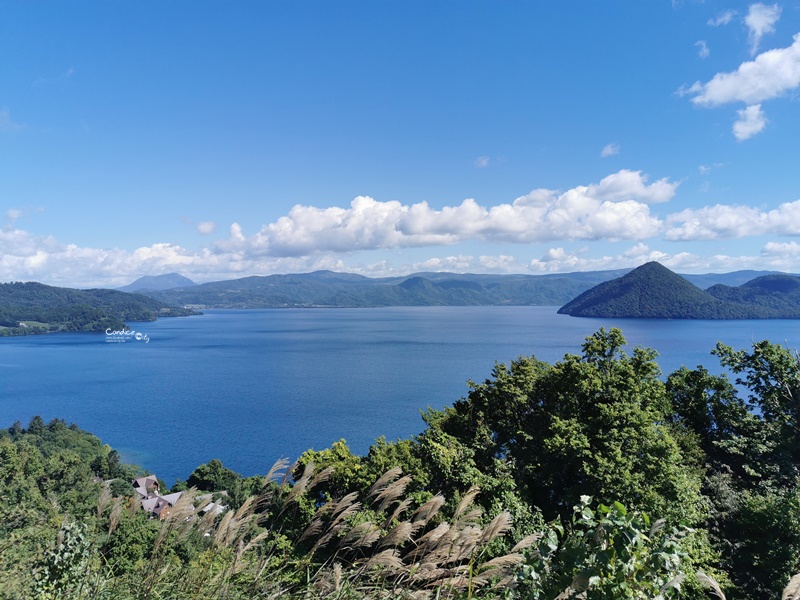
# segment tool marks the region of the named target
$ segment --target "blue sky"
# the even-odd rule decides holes
[[[118,286],[139,277],[177,271],[199,282],[245,276],[329,269],[379,276],[425,271],[544,273],[632,267],[652,259],[685,274],[753,268],[800,272],[800,2],[752,3],[685,0],[546,2],[344,2],[4,2],[0,2],[0,281],[35,280],[66,286]]]

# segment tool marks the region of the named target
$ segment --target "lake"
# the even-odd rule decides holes
[[[683,364],[719,370],[717,359],[709,354],[718,340],[740,349],[765,338],[794,347],[800,344],[800,321],[704,321],[581,319],[556,314],[557,307],[399,307],[395,308],[344,309],[210,310],[200,316],[130,324],[144,338],[120,340],[103,334],[57,334],[0,339],[0,428],[20,420],[25,426],[33,415],[75,422],[121,452],[126,460],[140,464],[171,484],[177,478],[187,478],[197,465],[215,458],[244,475],[263,473],[280,457],[296,458],[307,448],[321,449],[344,437],[353,451],[363,454],[375,438],[382,435],[390,439],[415,435],[425,428],[419,412],[427,407],[442,408],[468,393],[467,380],[481,381],[490,376],[493,365],[526,354],[554,363],[567,353],[579,353],[583,339],[601,327],[620,327],[631,346],[640,345],[657,349],[662,370],[667,374]]]

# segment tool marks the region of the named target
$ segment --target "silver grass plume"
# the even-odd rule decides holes
[[[398,466],[390,469],[383,474],[371,487],[366,496],[368,499],[379,494],[384,491],[386,487],[398,479],[402,473],[402,468]]]
[[[701,571],[697,571],[697,577],[698,581],[701,585],[709,590],[711,594],[712,594],[721,600],[726,600],[726,597],[721,588],[716,580]]]
[[[432,517],[436,515],[445,503],[445,499],[441,494],[437,494],[432,498],[416,510],[412,515],[411,520],[417,523],[426,524]]]
[[[800,573],[793,575],[788,584],[784,589],[782,595],[782,600],[796,600],[800,599]]]
[[[108,486],[103,484],[102,489],[98,499],[97,510],[97,517],[100,518],[105,511],[109,504],[111,500],[111,494]]]

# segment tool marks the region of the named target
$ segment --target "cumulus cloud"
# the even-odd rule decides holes
[[[708,20],[707,24],[713,27],[716,27],[726,25],[730,23],[736,15],[738,11],[732,10],[727,10],[722,12],[715,17]]]
[[[216,228],[216,223],[212,221],[205,221],[197,223],[197,229],[198,233],[206,235],[214,232]]]
[[[648,177],[640,171],[634,171],[623,169],[616,173],[603,178],[598,185],[589,185],[586,191],[591,197],[606,201],[613,200],[631,199],[648,203],[659,203],[668,201],[674,196],[679,182],[669,182],[668,178],[663,178],[648,185]]]
[[[762,38],[766,34],[773,33],[775,24],[780,19],[781,13],[781,9],[778,4],[768,5],[760,3],[756,3],[749,6],[748,12],[744,19],[744,22],[748,30],[748,35],[751,47],[751,54],[756,54]]]
[[[778,208],[767,211],[761,211],[755,208],[746,206],[717,205],[696,209],[689,209],[667,216],[667,227],[664,233],[665,239],[676,241],[703,240],[713,240],[725,238],[738,238],[768,234],[794,236],[800,235],[800,200],[781,204]]]
[[[704,59],[710,57],[710,50],[705,40],[700,40],[695,43],[696,48],[698,46],[698,56]]]
[[[760,104],[756,104],[737,111],[738,118],[732,126],[732,130],[737,140],[742,141],[746,140],[763,131],[767,124],[767,120],[762,112]]]
[[[764,245],[762,249],[762,253],[769,256],[791,257],[797,259],[800,255],[800,244],[793,241],[791,242],[769,242]]]
[[[609,143],[603,147],[600,154],[601,158],[605,158],[619,154],[620,150],[619,144],[613,143]]]
[[[304,272],[322,269],[342,270],[344,265],[340,258],[330,256],[308,257],[259,257],[236,253],[218,253],[206,248],[194,251],[170,243],[159,243],[132,250],[94,248],[62,243],[50,236],[36,236],[24,230],[9,228],[0,230],[0,281],[42,281],[49,284],[77,287],[116,287],[129,283],[144,273],[155,274],[179,272],[198,281],[222,280],[248,275],[293,272]]]
[[[679,184],[665,178],[651,182],[639,171],[620,170],[594,183],[562,191],[536,189],[512,202],[485,206],[470,198],[455,206],[434,207],[426,203],[406,204],[396,201],[381,202],[365,196],[356,198],[346,207],[295,206],[282,217],[249,233],[238,223],[232,223],[229,235],[202,249],[189,249],[175,244],[159,243],[130,250],[82,247],[15,228],[13,221],[0,230],[0,280],[37,280],[56,285],[113,287],[126,284],[142,274],[179,272],[200,282],[246,276],[328,269],[375,275],[405,274],[414,271],[525,272],[556,272],[627,267],[656,259],[673,268],[698,268],[704,259],[686,254],[671,254],[648,247],[643,240],[658,237],[665,241],[689,241],[760,236],[800,236],[800,200],[769,209],[720,204],[658,215],[651,212],[651,204],[672,199]],[[764,263],[775,269],[782,249],[787,257],[796,248],[795,241],[784,247],[771,241],[757,258],[730,259],[730,267],[737,269]],[[553,245],[534,261],[507,252],[495,255],[474,252],[475,244],[483,242],[498,244],[520,244],[520,253],[529,252],[532,245]],[[596,241],[635,243],[628,250],[612,256],[590,256],[588,250],[567,251],[565,243],[591,244]],[[414,259],[398,265],[407,248],[453,246],[445,255],[420,258],[420,250],[413,250]],[[364,265],[358,260],[380,254],[379,261]],[[5,214],[10,219],[19,213],[15,208]],[[394,251],[389,264],[386,251]],[[701,165],[701,173],[713,168]],[[725,261],[713,263],[721,269]]]
[[[426,201],[408,206],[396,201],[381,202],[363,195],[354,199],[348,208],[295,205],[286,215],[263,227],[254,235],[246,238],[236,223],[228,239],[219,241],[216,246],[219,251],[240,251],[267,256],[299,256],[328,252],[341,252],[454,244],[469,239],[499,242],[527,243],[561,239],[641,239],[654,235],[660,228],[660,221],[650,214],[648,203],[665,202],[674,196],[678,183],[663,178],[652,183],[639,171],[622,170],[602,179],[599,183],[574,188],[562,193],[544,189],[537,189],[511,203],[485,207],[470,198],[458,205],[434,209]]]
[[[741,64],[736,71],[716,74],[708,83],[697,82],[688,88],[678,91],[682,94],[693,94],[692,103],[701,106],[712,107],[734,102],[743,102],[750,105],[778,97],[800,86],[800,33],[794,36],[792,45],[786,48],[770,50],[762,53],[753,60]]]
[[[474,257],[469,255],[454,255],[445,257],[434,257],[406,266],[404,273],[415,272],[455,272],[474,271],[476,263]],[[389,269],[388,265],[384,262],[382,266],[385,269]]]
[[[573,271],[604,270],[634,267],[655,260],[663,263],[670,256],[663,252],[652,250],[644,243],[638,243],[620,254],[610,256],[591,257],[583,250],[573,254],[560,247],[550,249],[539,259],[532,259],[529,264],[529,270],[535,273],[555,273]]]
[[[480,156],[475,159],[473,163],[476,168],[482,169],[488,167],[490,163],[491,159],[489,156]]]
[[[761,102],[779,97],[800,86],[800,32],[794,36],[792,45],[786,48],[770,50],[759,55],[753,60],[741,64],[736,71],[722,73],[718,73],[707,83],[696,82],[690,86],[684,86],[678,90],[678,96],[692,95],[691,101],[698,106],[713,107],[735,102],[744,102],[748,107],[738,111],[738,118],[734,124],[733,133],[740,142],[762,132],[767,122],[760,106]]]
[[[720,254],[704,256],[688,252],[671,253],[651,248],[641,242],[618,254],[594,257],[583,251],[571,253],[561,248],[550,249],[542,259],[531,260],[529,270],[534,273],[561,273],[565,272],[632,268],[650,261],[657,261],[674,271],[681,273],[727,272],[744,269],[765,269],[789,272],[796,271],[796,262],[800,255],[800,244],[793,242],[787,243],[766,243],[758,255],[752,256],[743,255],[735,256]]]

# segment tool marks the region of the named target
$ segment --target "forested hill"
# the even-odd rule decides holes
[[[650,262],[619,278],[602,283],[583,293],[562,307],[558,313],[582,317],[625,318],[722,319],[800,318],[800,276],[774,274],[758,277],[737,287],[720,284],[714,285],[704,291],[656,262]]]
[[[560,305],[600,282],[619,275],[625,271],[611,271],[554,275],[483,275],[444,273],[419,273],[405,277],[385,278],[371,278],[353,274],[319,271],[311,273],[245,277],[241,279],[215,282],[169,290],[141,292],[170,304],[228,308],[328,307],[426,306],[529,305]]]
[[[50,286],[34,282],[14,282],[0,284],[0,336],[62,331],[103,331],[108,328],[119,330],[129,321],[152,321],[159,317],[193,315],[191,310],[176,308],[155,299],[140,295],[105,289],[80,290]]]
[[[170,273],[153,276],[144,276],[125,286],[118,288],[119,291],[130,292],[139,292],[143,290],[161,290],[192,286],[197,285],[192,280],[177,273]]]
[[[496,275],[445,273],[417,273],[403,277],[371,278],[354,274],[323,271],[301,274],[257,276],[166,290],[149,290],[141,292],[173,305],[196,305],[219,308],[330,307],[510,305],[543,305],[560,306],[598,284],[624,275],[628,269],[558,274],[531,275],[513,274]],[[738,285],[753,278],[754,272],[736,272],[731,274],[686,276],[690,281],[697,277],[708,285],[717,284]]]

